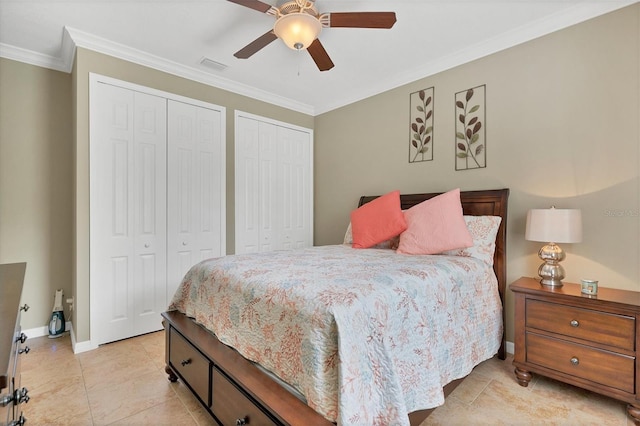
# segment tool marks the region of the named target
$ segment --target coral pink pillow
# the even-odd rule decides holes
[[[460,198],[460,189],[458,188],[425,201],[405,211],[404,215],[408,226],[407,230],[400,235],[400,240],[397,252],[405,254],[437,254],[447,250],[451,250],[469,247],[473,246],[473,240],[465,223]]]
[[[369,202],[351,212],[351,222],[353,243],[351,247],[358,248],[368,248],[385,241],[402,233],[407,227],[406,221],[400,206],[400,196],[399,191],[393,191]]]

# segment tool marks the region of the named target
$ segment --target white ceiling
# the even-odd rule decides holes
[[[354,11],[396,11],[397,21],[391,30],[339,28],[324,28],[319,38],[335,64],[333,69],[320,73],[308,53],[290,50],[278,39],[247,60],[236,59],[232,54],[270,29],[275,18],[224,0],[0,0],[0,56],[64,71],[70,70],[74,47],[79,46],[119,57],[309,114],[316,115],[503,49],[631,4],[638,0],[556,0],[504,0],[500,1],[470,0],[365,0],[317,0],[316,5],[320,13]],[[204,67],[199,63],[203,57],[227,65],[222,71]],[[262,0],[275,5],[277,0]]]

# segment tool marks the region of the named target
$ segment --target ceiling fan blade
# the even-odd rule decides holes
[[[320,71],[325,71],[329,70],[334,67],[334,64],[327,53],[320,41],[317,38],[307,49],[309,53],[318,67]]]
[[[233,54],[235,57],[241,59],[247,59],[260,50],[265,47],[272,42],[278,38],[273,31],[274,30],[270,30],[240,50]]]
[[[337,13],[329,13],[330,27],[372,28],[390,29],[395,24],[396,20],[395,12],[339,12]]]
[[[258,0],[227,0],[229,1],[261,12],[266,13],[272,6]]]

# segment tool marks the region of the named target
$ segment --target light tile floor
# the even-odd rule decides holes
[[[96,350],[73,355],[69,335],[56,339],[45,337],[29,339],[27,345],[32,351],[22,357],[22,384],[29,389],[30,401],[22,406],[29,425],[212,425],[214,421],[181,382],[170,383],[164,370],[164,332],[158,332],[101,346]],[[511,360],[491,359],[479,365],[447,399],[445,404],[434,411],[421,426],[436,425],[606,425],[630,426],[634,423],[626,417],[625,404],[536,375],[527,389],[519,386],[515,380]]]

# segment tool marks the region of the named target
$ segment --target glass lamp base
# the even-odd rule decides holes
[[[563,267],[558,263],[565,259],[565,253],[559,246],[551,242],[541,248],[538,253],[539,258],[545,262],[538,268],[538,273],[541,278],[541,284],[547,286],[559,287],[563,285],[561,280],[565,278],[565,272]]]

